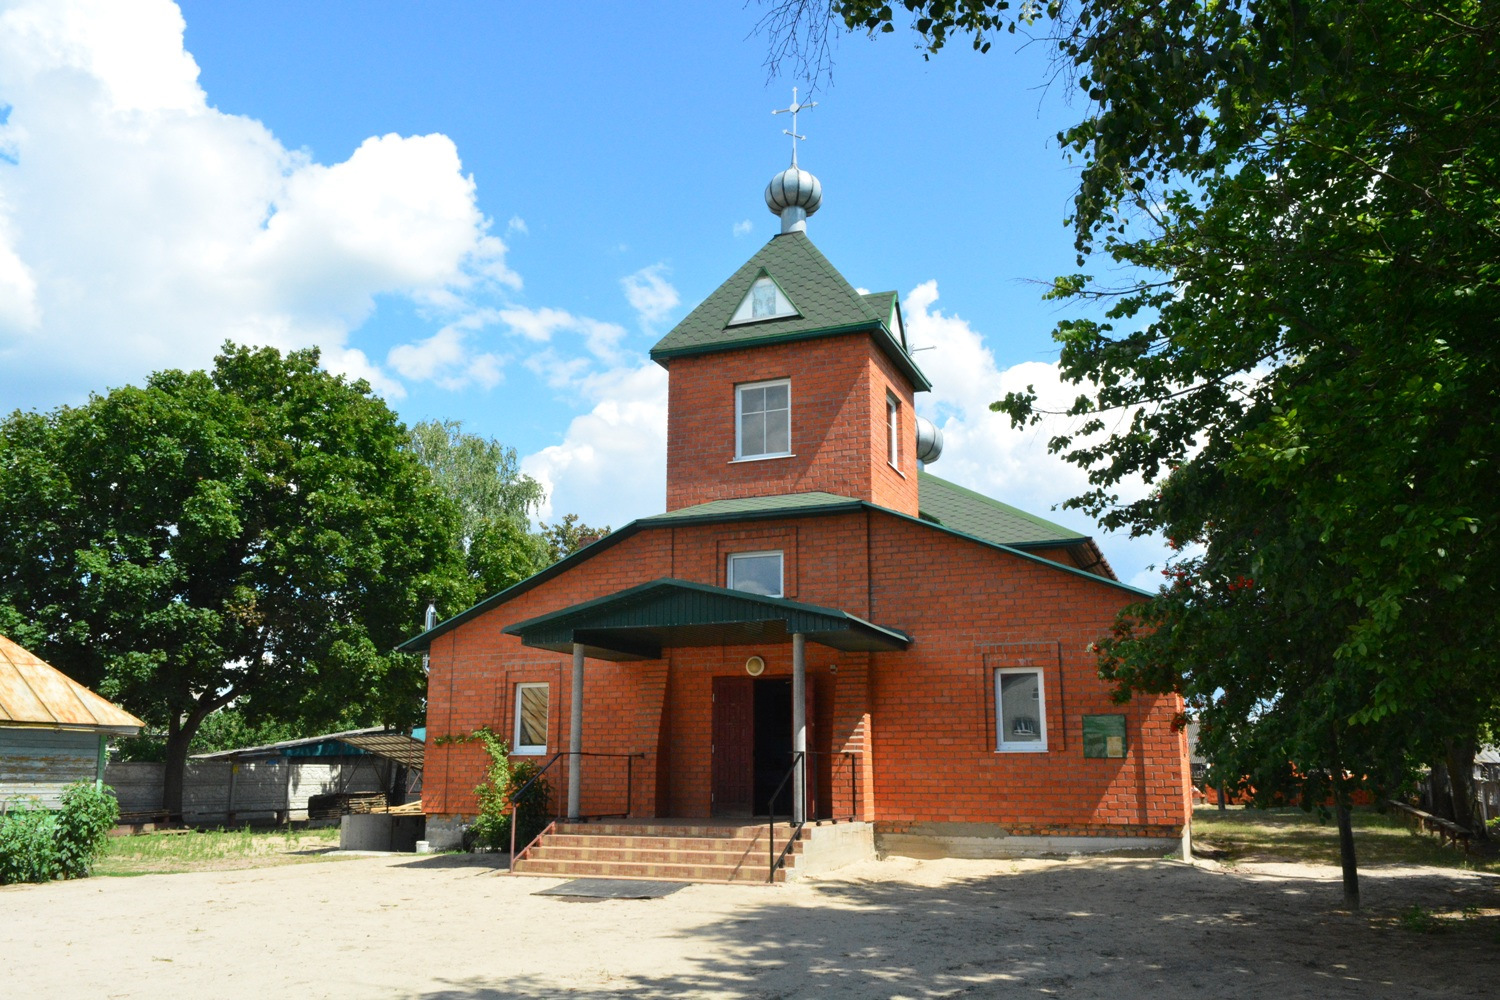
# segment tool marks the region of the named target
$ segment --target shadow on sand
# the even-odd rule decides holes
[[[1500,907],[1496,877],[1408,870],[1364,872],[1366,910],[1358,915],[1340,912],[1337,880],[1266,878],[1247,871],[1214,872],[1161,861],[1096,861],[1045,866],[951,880],[936,886],[904,881],[823,881],[810,884],[812,899],[775,889],[750,890],[727,916],[670,934],[675,969],[661,974],[611,973],[600,982],[578,977],[505,976],[434,984],[420,1000],[487,1000],[491,998],[549,996],[662,998],[688,996],[735,998],[846,996],[850,997],[1059,996],[1079,998],[1267,997],[1282,1000],[1331,997],[1492,997],[1500,975],[1500,918],[1474,913]],[[1412,908],[1471,913],[1441,932],[1415,929],[1400,916]],[[667,901],[637,901],[620,911],[620,925],[647,926]],[[593,955],[579,955],[580,967],[598,967]]]

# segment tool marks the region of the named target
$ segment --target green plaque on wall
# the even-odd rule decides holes
[[[1085,758],[1124,758],[1126,751],[1126,719],[1124,715],[1096,715],[1083,717],[1083,749]]]

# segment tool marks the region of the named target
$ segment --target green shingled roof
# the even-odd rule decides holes
[[[908,355],[905,348],[887,327],[889,305],[879,306],[881,295],[862,296],[828,261],[803,232],[776,235],[653,347],[650,356],[661,364],[674,357],[858,331],[868,331],[920,392],[930,389],[930,383]],[[796,309],[797,315],[730,326],[729,321],[755,281],[764,273],[773,278]]]
[[[1080,544],[1089,538],[1072,530],[922,471],[918,473],[919,509],[924,519],[983,540],[1007,546],[1032,546],[1044,543]]]
[[[715,518],[734,515],[805,510],[820,510],[826,508],[859,505],[860,501],[854,498],[814,491],[804,493],[737,498],[711,501],[640,519],[649,523],[683,520],[700,517]]]

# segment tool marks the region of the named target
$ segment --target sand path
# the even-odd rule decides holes
[[[0,995],[19,998],[419,998],[437,1000],[507,997],[950,997],[954,996],[1187,997],[1500,997],[1500,884],[1496,877],[1430,868],[1365,873],[1366,912],[1341,914],[1335,869],[1264,862],[1228,870],[1163,861],[1111,860],[986,862],[892,859],[781,887],[696,885],[657,900],[574,901],[531,895],[559,880],[496,875],[483,861],[463,856],[403,856],[262,869],[118,878],[0,888]],[[1471,913],[1443,933],[1418,933],[1392,919],[1410,906]]]

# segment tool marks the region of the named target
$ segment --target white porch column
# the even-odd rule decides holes
[[[792,723],[793,751],[802,755],[798,760],[793,779],[793,821],[799,823],[805,821],[806,801],[806,789],[805,784],[807,769],[806,746],[806,688],[805,635],[795,632],[792,637],[793,661],[793,687],[792,692],[793,706]]]
[[[581,749],[582,735],[584,647],[577,642],[573,643],[572,672],[570,692],[569,769],[568,792],[568,819],[579,819],[581,796]]]

